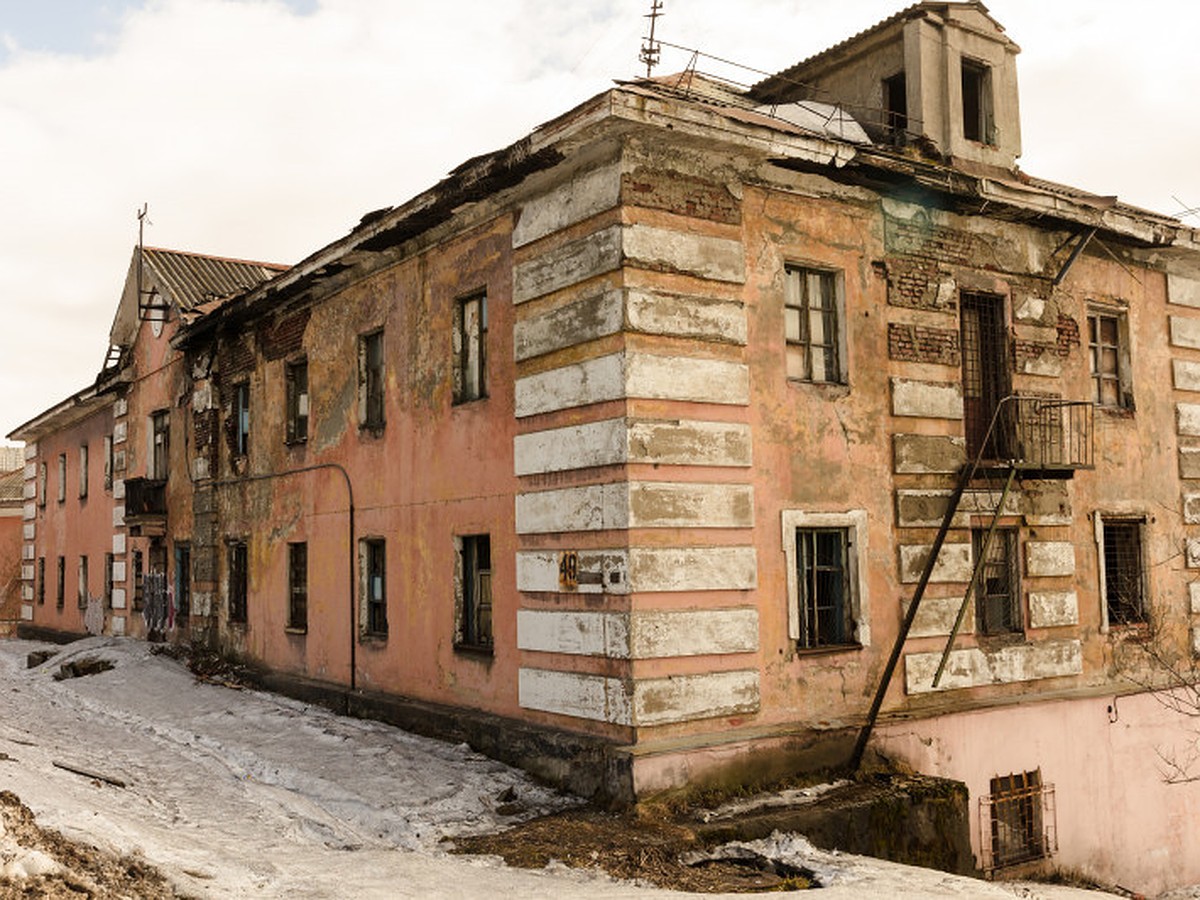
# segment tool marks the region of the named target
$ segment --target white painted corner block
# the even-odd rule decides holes
[[[931,684],[941,658],[941,652],[906,655],[905,660],[906,691],[909,695],[990,685],[1031,681],[1049,678],[1079,675],[1083,672],[1081,643],[1077,639],[1012,645],[992,651],[970,648],[952,651],[940,684],[936,689]]]
[[[1075,555],[1073,543],[1062,541],[1027,541],[1026,546],[1026,574],[1032,577],[1050,577],[1069,576],[1075,574]]]
[[[636,224],[625,227],[623,253],[629,265],[686,274],[710,280],[738,283],[745,282],[745,255],[742,243],[738,240],[702,235],[642,224]]]
[[[1172,346],[1188,349],[1200,349],[1200,318],[1186,316],[1169,316],[1169,322],[1170,342]]]
[[[1186,540],[1185,551],[1185,564],[1187,568],[1200,568],[1200,539],[1192,538]]]
[[[1176,390],[1195,392],[1200,392],[1200,363],[1178,359],[1172,359],[1173,385]]]
[[[628,526],[654,528],[748,528],[754,525],[753,486],[743,484],[660,482],[629,482],[629,505]]]
[[[630,521],[630,484],[622,482],[609,484],[586,486],[519,494],[516,498],[516,530],[518,534],[591,531],[628,528]]]
[[[20,616],[23,621],[32,621],[34,613],[33,606],[29,604],[22,604],[20,610]]]
[[[629,614],[594,611],[544,610],[520,609],[517,615],[517,645],[520,650],[621,659],[628,659],[630,655]]]
[[[514,357],[518,361],[534,358],[557,350],[582,344],[619,332],[624,325],[623,290],[611,289],[598,293],[594,293],[563,306],[520,319],[514,325]]]
[[[1196,308],[1200,308],[1200,280],[1171,273],[1167,273],[1167,298],[1169,303],[1179,305]]]
[[[111,619],[111,633],[115,636],[123,636],[125,633],[125,627],[126,621],[125,616],[114,616]]]
[[[519,476],[602,466],[624,463],[628,455],[628,426],[625,419],[610,419],[514,436],[514,472]]]
[[[1200,626],[1194,626],[1192,629],[1192,652],[1194,657],[1200,658]]]
[[[1200,404],[1178,402],[1176,406],[1176,412],[1177,434],[1191,436],[1200,436]]]
[[[550,592],[621,595],[627,594],[632,590],[629,569],[629,551],[625,549],[576,550],[577,584],[573,589],[564,588],[560,581],[561,550],[519,551],[516,555],[516,580],[518,590],[531,593]]]
[[[512,235],[512,247],[518,248],[616,206],[619,200],[621,179],[619,160],[574,175],[567,181],[524,204]]]
[[[620,679],[603,676],[529,668],[520,668],[518,682],[518,701],[521,708],[617,724],[629,725],[633,723],[633,708],[631,686]]]
[[[126,593],[124,588],[114,588],[112,592],[111,605],[114,610],[119,609],[124,609],[126,605]]]
[[[1029,592],[1030,625],[1035,628],[1073,626],[1079,624],[1077,594],[1073,591]]]
[[[624,354],[618,353],[592,359],[520,378],[515,383],[515,414],[518,418],[622,398],[625,394]]]
[[[116,555],[124,554],[126,550],[126,535],[122,532],[113,533],[112,540],[112,552]]]
[[[944,543],[930,577],[930,583],[966,583],[970,581],[972,570],[972,548],[970,543]],[[917,583],[920,579],[925,565],[932,548],[930,544],[902,545],[900,549],[901,582],[907,584]]]
[[[751,608],[711,610],[643,610],[630,613],[560,610],[518,610],[518,648],[522,650],[623,659],[651,659],[755,652],[758,647],[758,612]]]
[[[740,302],[704,297],[629,289],[626,293],[625,317],[631,330],[644,333],[732,343],[746,345],[748,328],[745,308]]]
[[[956,383],[931,382],[894,377],[891,379],[892,401],[892,415],[900,417],[915,417],[958,420],[963,419],[963,398],[961,385]]]
[[[1189,591],[1190,610],[1193,615],[1200,615],[1200,582],[1191,582],[1188,587]]]
[[[518,590],[529,592],[600,593],[619,595],[633,592],[682,592],[724,590],[751,590],[757,586],[756,549],[751,546],[727,547],[651,548],[577,550],[578,584],[573,590],[563,588],[558,577],[562,550],[522,551],[516,555],[516,574]]]
[[[615,225],[571,241],[513,266],[512,302],[516,305],[620,268],[622,260],[622,226]]]

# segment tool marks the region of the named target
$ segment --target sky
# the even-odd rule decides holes
[[[651,0],[0,0],[0,311],[0,435],[91,383],[106,356],[108,332],[137,235],[136,211],[148,203],[147,245],[291,264],[343,235],[368,211],[402,203],[472,156],[505,146],[619,80],[642,73],[637,56]],[[1200,142],[1200,55],[1195,48],[1200,6],[1193,0],[989,0],[988,9],[1018,44],[1024,171],[1173,215],[1200,205],[1200,170],[1193,161]],[[764,71],[778,71],[875,23],[908,4],[906,0],[665,0],[656,35],[665,41]],[[690,54],[665,47],[659,74],[683,69]],[[700,69],[751,83],[760,77],[701,59]],[[1184,219],[1200,228],[1200,213]]]

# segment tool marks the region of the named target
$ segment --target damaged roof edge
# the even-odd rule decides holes
[[[346,236],[328,244],[279,275],[234,298],[220,308],[179,330],[171,343],[181,349],[215,331],[227,320],[247,312],[268,297],[284,297],[297,293],[331,267],[343,268],[342,259],[357,251],[375,252],[397,245],[451,218],[459,206],[516,184],[533,173],[552,167],[566,157],[554,146],[612,106],[611,95],[618,89],[608,89],[544,124],[504,148],[469,159],[456,167],[436,184],[397,207],[385,208],[366,214]]]
[[[6,439],[29,443],[37,440],[40,434],[52,427],[64,427],[102,406],[115,400],[113,396],[104,391],[98,385],[94,384],[80,390],[17,427],[6,435]]]

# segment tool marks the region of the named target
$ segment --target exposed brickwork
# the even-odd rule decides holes
[[[253,347],[243,336],[228,338],[220,342],[218,366],[226,384],[231,383],[233,376],[253,371],[255,364],[255,355]]]
[[[973,234],[931,224],[924,220],[911,221],[885,217],[885,231],[887,247],[892,254],[934,260],[939,262],[965,266],[972,265],[978,267],[981,258],[988,258],[991,254],[979,246],[979,239]]]
[[[206,459],[208,463],[208,472],[215,473],[217,469],[219,417],[216,409],[201,411],[193,414],[194,446],[195,455]]]
[[[1014,368],[1021,371],[1021,360],[1037,360],[1047,354],[1055,354],[1059,353],[1057,345],[1042,342],[1017,339],[1012,339],[1011,344]]]
[[[633,172],[622,175],[622,198],[625,203],[728,224],[738,224],[742,221],[739,201],[723,185],[672,172],[662,172],[640,168]]]
[[[888,301],[890,305],[910,308],[952,310],[956,308],[956,302],[945,298],[939,299],[939,285],[950,276],[941,269],[936,261],[917,258],[892,258],[887,261]]]
[[[265,322],[258,331],[258,340],[260,351],[267,360],[278,360],[299,352],[303,346],[303,338],[311,312],[307,308],[295,313]]]
[[[1080,329],[1078,323],[1072,318],[1060,313],[1056,325],[1058,334],[1057,341],[1057,351],[1059,355],[1065,357],[1069,355],[1071,348],[1081,346]]]
[[[888,323],[889,357],[894,360],[939,364],[958,367],[961,363],[959,335],[955,330],[898,323]]]

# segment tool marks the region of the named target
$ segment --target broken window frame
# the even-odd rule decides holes
[[[361,429],[376,432],[381,431],[385,425],[385,377],[384,330],[381,328],[359,336],[359,412]]]
[[[228,622],[232,624],[246,624],[248,616],[248,585],[249,581],[248,564],[248,549],[246,541],[241,539],[231,539],[226,542],[227,568],[227,588]]]
[[[456,597],[456,624],[455,647],[459,649],[492,653],[494,645],[493,612],[493,576],[490,534],[460,535],[456,540],[457,546]]]
[[[84,555],[79,556],[78,571],[78,589],[77,598],[78,608],[82,609],[86,609],[88,602],[88,578],[89,574],[88,567],[88,557]]]
[[[1134,410],[1134,400],[1130,375],[1132,368],[1129,349],[1128,319],[1124,310],[1107,307],[1089,305],[1087,313],[1089,373],[1092,385],[1092,401],[1098,407],[1115,410]]]
[[[784,272],[783,328],[785,343],[785,370],[790,381],[810,383],[843,385],[847,383],[846,356],[843,331],[844,311],[843,277],[840,271],[798,264],[787,264]]]
[[[1000,636],[1024,633],[1024,618],[1021,600],[1021,585],[1018,561],[1018,528],[1009,526],[997,526],[992,534],[988,550],[988,558],[977,578],[973,597],[976,613],[976,633],[981,636]],[[971,528],[972,542],[972,559],[978,563],[988,531],[987,527]]]
[[[454,404],[461,404],[487,398],[487,354],[488,312],[486,291],[457,299],[455,310],[454,337]]]
[[[287,630],[294,632],[306,632],[308,625],[308,558],[306,542],[289,542],[288,547],[288,609]]]
[[[67,454],[64,452],[59,454],[58,461],[57,500],[60,503],[65,502],[66,495],[67,465]]]
[[[89,446],[85,443],[80,445],[79,450],[79,476],[78,495],[81,500],[87,498],[89,486],[88,484],[89,472]]]
[[[360,633],[363,639],[384,639],[388,636],[386,542],[382,537],[367,537],[360,540],[361,591],[362,595]]]
[[[149,418],[150,430],[150,454],[147,475],[149,479],[159,481],[167,481],[169,473],[170,419],[169,410],[154,411]]]
[[[859,650],[870,643],[868,584],[860,562],[868,553],[868,516],[866,510],[857,509],[844,512],[812,512],[800,510],[784,510],[781,517],[783,550],[787,567],[788,635],[798,654]],[[838,535],[841,570],[837,575],[840,597],[822,596],[817,579],[818,569],[805,569],[811,557],[805,558],[803,552],[806,537],[817,533]],[[823,630],[812,614],[815,607],[829,606],[822,601],[834,599],[839,628],[833,635]]]
[[[177,626],[188,626],[191,613],[191,545],[187,543],[175,543],[174,548],[174,593],[175,619]]]
[[[251,423],[250,381],[240,381],[233,386],[232,414],[233,418],[233,449],[235,457],[244,457],[248,455]]]
[[[995,146],[992,69],[986,63],[963,56],[960,61],[960,96],[962,112],[961,123],[964,140],[990,146]]]
[[[285,439],[286,444],[302,444],[307,442],[310,397],[308,383],[308,365],[307,358],[300,358],[285,363],[286,428]]]
[[[1100,598],[1102,619],[1101,631],[1106,632],[1113,627],[1139,627],[1149,622],[1147,551],[1146,517],[1142,515],[1097,513],[1095,517],[1096,537],[1098,551]]]
[[[986,873],[1051,857],[1057,849],[1055,785],[1044,783],[1040,769],[990,779],[990,793],[980,798],[979,820],[981,832],[982,867]]]

